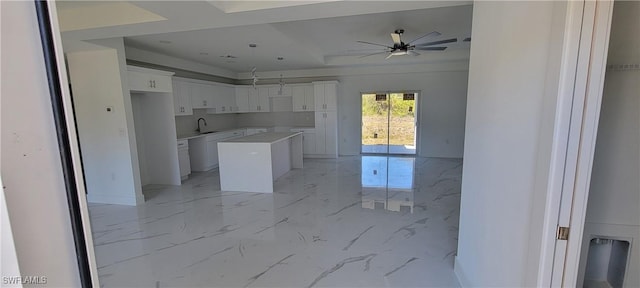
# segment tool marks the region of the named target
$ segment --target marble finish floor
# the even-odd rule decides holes
[[[458,287],[453,271],[453,261],[457,245],[462,160],[455,159],[365,156],[354,156],[335,159],[305,159],[305,168],[291,171],[276,181],[274,194],[220,191],[218,171],[194,174],[180,186],[159,186],[145,187],[146,203],[138,207],[101,204],[89,204],[100,283],[104,287],[448,287]]]
[[[412,155],[416,155],[416,147],[411,145],[361,145],[361,152],[365,154],[387,154],[387,153],[391,154]]]

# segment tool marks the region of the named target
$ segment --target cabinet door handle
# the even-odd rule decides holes
[[[152,80],[153,84],[153,88],[156,88],[156,85],[155,80]]]
[[[149,88],[153,88],[152,83],[151,79],[150,81],[149,79]]]

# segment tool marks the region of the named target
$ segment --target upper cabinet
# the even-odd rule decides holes
[[[299,85],[292,86],[292,91],[293,111],[314,111],[315,107],[314,94],[314,86],[311,84],[305,84]]]
[[[273,86],[269,87],[269,97],[291,97],[292,95],[292,89],[290,86],[286,85],[282,87],[279,85],[275,86]]]
[[[236,86],[235,89],[235,101],[237,109],[237,112],[249,112],[249,89],[253,89],[249,86]]]
[[[172,81],[171,76],[175,73],[133,66],[127,66],[128,85],[130,91],[145,92],[155,92],[172,93]]]
[[[191,101],[191,87],[188,82],[174,77],[173,82],[173,91],[174,107],[174,111],[176,116],[192,115],[193,111]]]
[[[225,85],[223,86],[218,86],[217,92],[219,113],[237,113],[239,109],[235,97],[235,87],[230,85]]]
[[[258,86],[254,89],[251,85],[249,88],[248,99],[249,108],[248,112],[270,112],[269,97],[269,87],[264,87]]]
[[[213,86],[200,83],[188,83],[191,87],[191,94],[192,104],[193,108],[205,109],[214,108],[214,91]]]
[[[213,114],[263,112],[317,111],[324,112],[337,110],[337,81],[324,81],[300,84],[292,84],[281,87],[277,85],[260,85],[255,87],[248,85],[233,85],[193,79],[173,77],[173,84],[169,83],[169,87],[173,87],[175,115],[193,115],[193,109],[206,109],[206,113]]]
[[[322,81],[320,82],[313,82],[314,91],[315,111],[337,111],[337,89],[338,81]]]

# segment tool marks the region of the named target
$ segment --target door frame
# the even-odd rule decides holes
[[[55,0],[49,0],[45,1],[34,1],[38,20],[45,58],[45,62],[52,100],[54,108],[54,118],[57,118],[56,127],[63,165],[62,169],[66,175],[65,180],[69,209],[78,261],[78,270],[82,287],[100,287],[97,265],[95,255],[93,238],[89,214],[85,182],[74,111],[64,53]]]
[[[541,250],[538,269],[537,286],[554,287],[576,287],[577,281],[590,182],[602,97],[613,5],[613,0],[596,0],[594,1],[568,1],[564,37],[561,74],[552,147],[552,155],[547,192]],[[570,227],[568,240],[558,240],[557,233],[559,227]]]
[[[415,157],[420,156],[420,119],[421,111],[420,107],[422,95],[422,90],[405,90],[397,89],[399,90],[369,91],[360,91],[359,94],[360,103],[359,108],[359,113],[360,123],[359,127],[360,151],[360,155],[385,155]],[[392,154],[388,153],[384,154],[368,153],[363,153],[362,148],[362,127],[363,123],[362,114],[362,98],[363,94],[380,94],[383,93],[387,94],[394,93],[416,93],[417,95],[415,102],[415,134],[416,149],[415,154]]]

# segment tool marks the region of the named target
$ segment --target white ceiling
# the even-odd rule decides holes
[[[469,2],[449,1],[376,1],[372,2],[354,1],[282,1],[232,2],[228,1],[192,2],[143,1],[131,3],[168,20],[160,21],[153,19],[146,23],[126,23],[90,29],[67,31],[63,32],[64,41],[74,41],[118,37],[125,37],[126,45],[239,72],[245,72],[253,66],[263,71],[308,69],[341,66],[395,63],[425,63],[469,59],[468,43],[453,44],[445,51],[420,51],[420,57],[402,56],[384,60],[384,55],[359,58],[377,47],[356,43],[360,40],[388,45],[392,43],[390,33],[399,28],[406,29],[402,39],[406,42],[432,31],[443,33],[440,37],[427,39],[431,41],[450,38],[462,38],[471,36],[472,7]],[[61,24],[77,27],[97,27],[87,22],[87,10],[97,5],[75,5],[68,2],[58,5]],[[256,43],[258,47],[251,49],[248,43]],[[220,57],[232,54],[236,59]],[[276,57],[285,57],[281,62]]]

